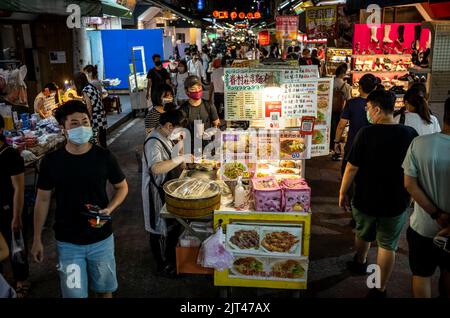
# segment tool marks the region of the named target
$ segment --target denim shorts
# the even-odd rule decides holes
[[[57,241],[57,248],[59,256],[59,262],[58,269],[60,277],[60,284],[63,298],[88,298],[88,287],[93,291],[97,293],[105,293],[117,291],[118,286],[116,274],[116,267],[114,253],[114,236],[112,235],[106,239],[92,244],[84,245],[77,245],[65,242]]]
[[[353,207],[352,211],[354,220],[356,221],[356,236],[364,241],[369,242],[376,241],[379,247],[392,251],[396,251],[398,247],[398,244],[402,230],[407,222],[408,214],[406,210],[400,215],[392,217],[375,217],[366,214]]]

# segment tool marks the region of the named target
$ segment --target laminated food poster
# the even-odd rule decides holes
[[[280,160],[294,160],[311,159],[311,136],[301,135],[300,131],[280,131]]]
[[[229,224],[227,227],[226,244],[228,250],[233,254],[234,258],[233,264],[229,271],[229,278],[237,278],[267,280],[306,281],[307,261],[302,255],[301,247],[302,243],[301,239],[303,234],[301,225],[297,227],[271,226],[267,226],[247,224]]]
[[[321,79],[318,81],[317,100],[317,113],[315,125],[312,137],[311,157],[324,156],[329,155],[330,131],[331,127],[332,105],[332,95],[333,79]]]

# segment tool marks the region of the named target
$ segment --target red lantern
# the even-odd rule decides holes
[[[219,14],[220,16],[219,11],[213,11],[213,17],[215,18],[219,18]]]
[[[260,19],[261,17],[261,13],[259,12],[255,12],[254,15],[255,20],[256,19]]]
[[[244,12],[240,12],[239,14],[239,18],[241,19],[245,19],[246,15]]]
[[[237,13],[235,12],[231,12],[230,16],[232,20],[233,18],[233,20],[237,18]]]
[[[249,19],[253,19],[253,13],[249,12],[247,15],[248,20]]]
[[[267,31],[262,31],[258,33],[258,42],[260,46],[268,46],[270,43],[270,36],[269,31],[265,30]]]

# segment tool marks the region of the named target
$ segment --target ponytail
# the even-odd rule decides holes
[[[404,98],[404,102],[407,102],[414,107],[415,113],[416,113],[420,116],[422,120],[428,124],[432,124],[431,117],[431,113],[429,109],[428,104],[424,97],[423,98],[423,93],[416,89],[410,89],[405,93]]]

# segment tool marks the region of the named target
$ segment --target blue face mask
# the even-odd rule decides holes
[[[82,145],[87,143],[92,138],[93,134],[92,127],[89,127],[82,126],[68,130],[67,131],[67,136],[68,140],[74,144],[78,145]]]
[[[367,121],[371,124],[373,124],[374,123],[368,111],[366,111],[366,113]]]

